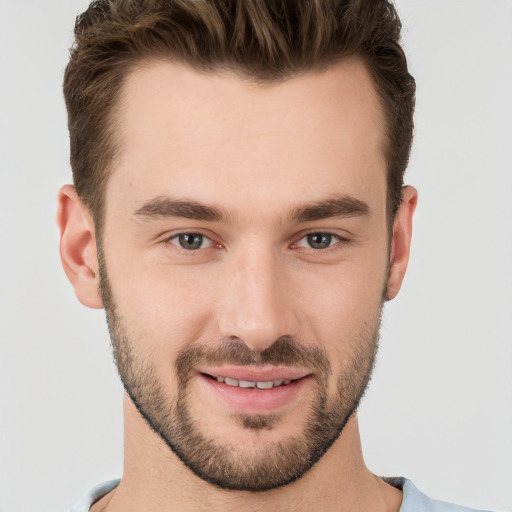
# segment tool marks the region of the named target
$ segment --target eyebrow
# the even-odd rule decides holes
[[[225,210],[216,206],[212,206],[191,200],[183,200],[170,197],[158,197],[147,202],[133,213],[135,216],[139,216],[151,218],[160,218],[175,217],[205,221],[225,221],[229,216]]]
[[[292,220],[299,222],[308,222],[332,218],[346,218],[368,216],[371,211],[367,203],[350,195],[336,195],[328,199],[308,203],[303,206],[298,207],[293,210],[290,216]]]
[[[224,222],[234,217],[223,208],[191,200],[168,197],[158,197],[147,202],[134,212],[136,217],[157,218],[170,218],[174,217],[194,220],[214,222]],[[350,195],[336,195],[328,199],[311,202],[292,209],[287,218],[292,222],[308,222],[331,218],[346,218],[368,216],[371,211],[367,203]]]

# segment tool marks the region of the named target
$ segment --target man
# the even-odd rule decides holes
[[[356,411],[370,378],[375,358],[383,303],[397,296],[407,267],[417,192],[402,184],[412,139],[414,88],[399,41],[400,23],[389,1],[310,2],[116,0],[94,2],[77,21],[74,45],[64,84],[69,120],[74,185],[61,188],[58,217],[63,265],[81,303],[106,310],[116,363],[125,389],[125,463],[122,481],[108,482],[92,490],[74,511],[298,510],[451,511],[467,509],[430,500],[405,479],[383,480],[367,470],[362,457]]]

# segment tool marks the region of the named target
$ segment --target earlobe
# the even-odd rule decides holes
[[[418,194],[416,189],[407,185],[402,191],[402,200],[394,220],[390,256],[389,274],[387,287],[386,300],[391,300],[396,297],[401,287],[404,278],[408,263],[412,236],[413,215],[417,204]]]
[[[99,277],[97,251],[94,224],[89,212],[78,196],[74,187],[70,185],[65,185],[59,191],[57,221],[60,232],[60,253],[64,270],[75,290],[76,295],[81,303],[89,307],[98,309],[103,307],[99,289]]]

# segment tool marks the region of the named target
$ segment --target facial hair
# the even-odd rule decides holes
[[[347,422],[356,410],[369,382],[376,357],[382,307],[362,331],[349,342],[350,352],[336,380],[336,392],[330,397],[328,385],[333,370],[323,347],[312,347],[286,335],[261,352],[253,351],[238,339],[229,339],[207,344],[201,343],[192,344],[180,352],[175,363],[177,390],[176,397],[171,397],[158,379],[154,362],[137,352],[138,340],[130,336],[126,320],[118,313],[104,263],[100,257],[100,290],[107,317],[115,361],[124,387],[138,411],[150,427],[194,474],[209,483],[223,489],[255,492],[266,491],[288,484],[302,477],[323,455],[338,438]],[[263,442],[259,445],[248,448],[219,441],[208,434],[206,425],[201,425],[201,418],[194,414],[191,407],[190,380],[194,369],[202,365],[289,366],[312,369],[316,379],[316,393],[304,407],[308,409],[307,419],[302,431],[278,442]],[[280,414],[239,415],[240,427],[247,430],[271,430],[280,420]]]

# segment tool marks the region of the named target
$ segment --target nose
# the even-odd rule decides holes
[[[297,319],[294,309],[295,295],[290,276],[285,264],[270,252],[264,254],[260,251],[236,256],[226,265],[218,312],[220,334],[223,339],[236,338],[240,340],[253,350],[262,352],[281,336],[294,336],[297,332]]]

